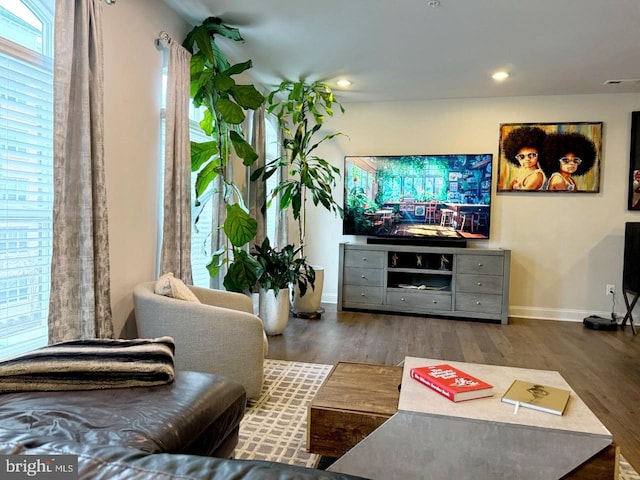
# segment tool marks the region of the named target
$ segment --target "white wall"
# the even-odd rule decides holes
[[[627,198],[629,167],[630,112],[640,110],[640,94],[616,94],[482,99],[368,104],[359,103],[345,104],[346,113],[330,119],[325,123],[331,130],[344,132],[350,138],[338,137],[333,145],[324,147],[320,154],[342,169],[343,155],[427,154],[436,153],[494,153],[494,176],[491,227],[491,239],[487,242],[469,242],[469,246],[511,249],[510,315],[572,320],[579,320],[590,314],[609,315],[612,307],[611,297],[605,296],[605,284],[616,284],[616,312],[625,312],[621,289],[624,221],[640,221],[640,212],[627,211]],[[495,194],[500,123],[573,122],[578,121],[604,121],[601,185],[599,193],[569,194],[507,192]],[[342,236],[341,221],[324,210],[312,208],[309,214],[306,251],[310,262],[325,265],[324,301],[335,302],[337,298],[338,244],[344,241],[365,241],[360,238]],[[343,192],[341,184],[335,193],[342,203]]]
[[[105,80],[105,156],[107,180],[111,274],[111,297],[115,333],[119,333],[133,310],[132,289],[136,283],[155,279],[158,248],[159,196],[160,122],[163,52],[157,49],[154,42],[161,30],[167,31],[175,41],[181,42],[191,28],[160,0],[119,0],[113,6],[103,6],[103,25]]]

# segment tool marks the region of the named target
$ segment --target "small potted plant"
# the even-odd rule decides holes
[[[259,295],[259,316],[262,320],[267,335],[277,335],[283,332],[287,324],[289,316],[289,298],[288,294],[290,285],[298,285],[302,281],[302,288],[306,289],[309,269],[305,258],[298,255],[301,249],[289,244],[280,249],[273,248],[266,237],[261,245],[256,245],[251,254],[260,266],[258,284],[260,288]]]

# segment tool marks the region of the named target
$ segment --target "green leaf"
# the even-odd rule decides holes
[[[230,65],[228,60],[224,53],[220,49],[218,45],[212,39],[211,46],[213,53],[214,61],[212,65],[214,69],[218,72],[224,71],[228,69]]]
[[[196,198],[198,198],[205,192],[207,188],[219,174],[219,163],[212,161],[199,171],[196,180],[195,188],[196,194]]]
[[[223,24],[221,19],[217,17],[209,17],[204,20],[202,25],[212,34],[218,34],[228,39],[235,41],[244,41],[240,34],[239,29]]]
[[[228,76],[237,75],[247,70],[252,68],[252,61],[250,60],[246,60],[248,61],[242,63],[236,64],[232,66],[223,72],[221,72]]]
[[[220,249],[213,253],[211,260],[206,267],[209,273],[212,278],[217,276],[219,271],[221,267],[225,262],[224,254],[226,250]]]
[[[235,103],[230,100],[225,98],[221,98],[218,102],[217,106],[217,110],[220,114],[225,122],[236,125],[240,124],[244,121],[245,117],[244,113],[241,107]]]
[[[235,249],[233,253],[234,256],[233,261],[229,266],[223,282],[225,289],[229,291],[240,292],[244,292],[250,289],[257,283],[262,271],[262,267],[258,261],[244,251]]]
[[[239,133],[235,131],[230,131],[230,137],[235,151],[238,156],[243,159],[243,164],[246,166],[250,166],[254,163],[258,156],[253,148]]]
[[[299,99],[303,98],[304,87],[304,83],[302,82],[297,82],[293,84],[290,84],[291,88],[291,93],[289,97],[289,99]]]
[[[227,215],[224,224],[224,231],[232,245],[239,247],[248,243],[257,235],[257,221],[237,204],[226,205]]]
[[[197,197],[194,202],[194,206],[192,209],[192,218],[197,231],[197,226],[199,222],[202,212],[209,202],[215,193],[215,189],[211,188],[206,190],[203,194]],[[210,229],[211,225],[206,225],[205,226]]]
[[[203,142],[195,142],[191,141],[191,168],[192,172],[198,171],[202,166],[205,163],[218,154],[218,146],[215,141]]]
[[[239,105],[246,109],[251,109],[256,110],[262,105],[265,99],[263,95],[252,85],[235,85],[230,92]]]
[[[199,52],[202,53],[209,63],[213,64],[215,62],[212,45],[212,39],[205,25],[201,25],[195,27],[192,31],[193,39],[198,48]]]
[[[215,119],[212,115],[210,109],[205,109],[203,117],[199,124],[203,131],[207,136],[212,136],[215,130]]]
[[[193,82],[194,77],[200,74],[204,71],[206,67],[207,61],[205,54],[201,52],[199,52],[192,55],[190,61],[190,77]]]
[[[235,81],[229,76],[225,74],[218,74],[213,77],[213,84],[214,88],[222,92],[226,92],[232,89],[236,85]]]

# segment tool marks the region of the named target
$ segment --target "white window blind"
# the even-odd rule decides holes
[[[196,226],[192,217],[191,260],[193,284],[200,287],[209,288],[211,285],[211,279],[208,271],[206,267],[210,262],[212,253],[212,234],[214,227],[213,221],[214,219],[212,203],[210,200],[201,213]],[[203,109],[196,110],[191,103],[189,111],[190,117],[190,141],[201,142],[211,141],[210,137],[206,136],[200,127],[199,122],[203,116]],[[197,172],[193,172],[191,178],[191,194],[192,212],[195,205],[195,184],[197,176]]]
[[[52,2],[10,2],[0,0],[0,277],[0,358],[6,357],[45,345],[47,341],[47,324],[50,278],[50,263],[52,234],[53,174],[53,116],[52,29],[53,11]],[[47,11],[50,17],[43,18]]]
[[[265,163],[269,163],[277,158],[280,153],[280,149],[278,141],[277,125],[275,117],[268,114],[265,118],[265,144],[266,156]],[[278,207],[277,202],[273,201],[266,212],[265,220],[266,226],[265,228],[267,237],[269,238],[272,246],[277,246],[276,241],[277,237],[276,233],[278,212]],[[266,186],[267,197],[271,192],[280,182],[280,176],[279,172],[267,179]]]

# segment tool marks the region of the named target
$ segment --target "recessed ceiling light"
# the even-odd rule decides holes
[[[502,81],[509,77],[509,73],[508,73],[504,71],[497,71],[499,72],[495,72],[492,76],[493,79],[497,81]]]
[[[351,86],[352,84],[352,82],[346,79],[341,79],[336,82],[338,86],[345,88]]]

